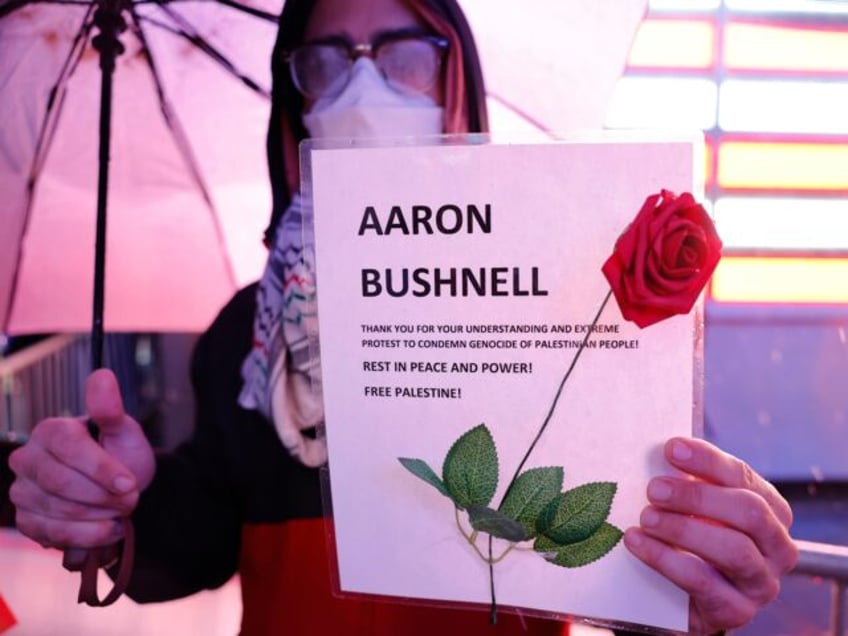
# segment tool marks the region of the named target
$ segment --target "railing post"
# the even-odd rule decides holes
[[[832,636],[843,636],[845,628],[844,602],[845,598],[845,588],[848,583],[848,546],[835,545],[799,540],[794,540],[799,550],[799,559],[797,565],[790,574],[824,578],[832,580],[830,623],[829,631]]]
[[[81,336],[66,334],[50,337],[10,355],[0,358],[0,426],[0,438],[12,443],[24,443],[34,423],[45,416],[58,415],[73,405],[60,403],[60,396],[56,391],[59,369],[57,362],[59,358],[69,355],[68,350]]]

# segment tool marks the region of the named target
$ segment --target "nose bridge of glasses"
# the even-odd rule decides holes
[[[362,57],[369,57],[373,59],[375,52],[375,48],[373,44],[369,42],[354,44],[350,49],[350,56],[352,60],[356,60]]]

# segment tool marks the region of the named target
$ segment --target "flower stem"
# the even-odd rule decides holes
[[[560,383],[545,419],[518,466],[514,474],[505,491],[502,501],[506,498],[523,468],[547,427],[555,411],[558,402],[567,381],[575,367],[577,362],[585,348],[612,294],[612,290],[609,290],[601,304],[568,368],[565,373]]]
[[[459,508],[455,508],[455,517],[457,526],[460,532],[465,539],[483,561],[488,563],[491,559],[486,557],[480,550],[476,543],[478,532],[475,530],[470,533],[467,533],[462,525],[459,513]]]
[[[612,294],[611,288],[605,296],[580,345],[562,379],[546,416],[540,428],[524,455],[507,487],[501,500],[501,505],[508,495],[520,473],[550,422],[567,381],[575,367],[577,362],[585,348]],[[492,537],[490,534],[488,548],[491,603],[490,610],[490,623],[495,626],[497,619],[497,608],[494,581],[494,562],[492,552]]]
[[[490,610],[490,624],[494,626],[497,624],[497,607],[495,591],[494,572],[494,562],[492,558],[493,554],[492,555],[493,538],[491,534],[488,537],[489,570],[491,603]]]

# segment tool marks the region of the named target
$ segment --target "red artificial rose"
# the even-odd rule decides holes
[[[648,197],[635,219],[616,242],[614,251],[602,268],[619,305],[623,317],[643,328],[672,316],[689,312],[720,261],[722,243],[708,214],[689,192],[678,196],[664,189],[661,193]]]

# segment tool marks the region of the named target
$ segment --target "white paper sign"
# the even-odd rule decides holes
[[[463,468],[481,448],[473,443],[461,449],[446,477],[442,465],[455,442],[474,428],[484,424],[496,449],[494,495],[481,505],[497,510],[511,479],[550,411],[562,379],[579,353],[546,428],[521,471],[547,467],[546,476],[562,474],[561,492],[596,483],[615,485],[605,522],[621,530],[637,524],[650,477],[671,471],[661,457],[661,444],[672,435],[690,435],[699,425],[700,386],[697,315],[677,316],[641,330],[623,319],[614,297],[605,305],[583,350],[581,345],[610,288],[600,268],[648,195],[662,190],[695,191],[695,144],[691,140],[639,141],[605,139],[532,145],[440,145],[312,149],[307,152],[311,170],[322,377],[341,591],[465,603],[490,603],[487,534],[477,535],[478,553],[468,540],[470,506],[456,514],[455,503],[437,488],[448,477],[486,481],[492,475],[463,474]],[[633,557],[621,542],[588,565],[566,568],[547,561],[530,540],[517,543],[493,568],[498,605],[678,630],[688,629],[688,596]],[[430,467],[436,476],[430,483],[401,464],[400,457]],[[495,558],[509,548],[509,541],[494,540]],[[474,440],[487,440],[478,427]]]

